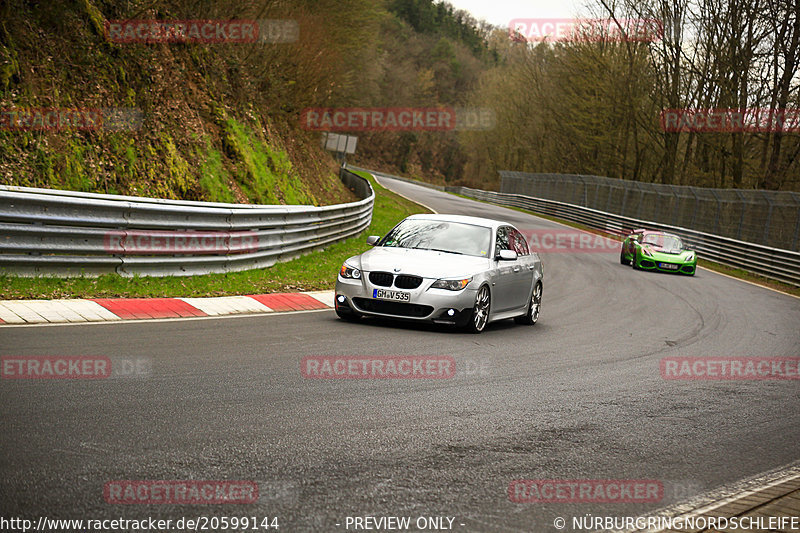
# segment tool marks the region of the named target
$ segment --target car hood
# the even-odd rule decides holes
[[[366,272],[381,271],[416,275],[426,278],[457,278],[462,276],[467,277],[489,269],[491,262],[488,258],[417,249],[384,247],[377,247],[360,255],[361,270]]]
[[[652,253],[654,257],[670,259],[687,259],[692,252],[690,250],[682,249],[678,250],[670,249],[666,249],[650,244],[646,244],[641,247],[648,249]]]

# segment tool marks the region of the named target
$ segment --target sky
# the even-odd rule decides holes
[[[585,0],[448,0],[454,7],[470,12],[474,18],[484,20],[495,25],[507,28],[510,20],[517,18],[569,18],[574,17],[585,3]]]

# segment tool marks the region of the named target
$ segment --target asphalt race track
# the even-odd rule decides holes
[[[800,299],[700,269],[694,278],[637,271],[619,264],[617,249],[607,253],[545,253],[544,294],[541,322],[531,328],[508,321],[491,324],[481,336],[438,327],[366,321],[357,325],[340,321],[332,310],[251,317],[33,327],[0,327],[0,355],[88,355],[147,362],[148,371],[144,376],[101,380],[1,380],[0,498],[4,516],[88,519],[219,516],[279,517],[280,531],[344,531],[347,516],[453,517],[455,531],[554,531],[553,518],[591,515],[637,515],[800,459],[800,381],[663,380],[659,366],[663,357],[797,357],[800,353]],[[458,368],[455,378],[440,380],[314,380],[301,377],[300,359],[314,355],[452,355]],[[123,505],[106,503],[102,487],[111,480],[191,480],[252,480],[260,486],[257,503],[233,505]],[[663,481],[664,499],[650,503],[515,503],[509,500],[508,484],[515,479],[642,479]],[[524,230],[565,230],[563,226],[515,211],[474,202],[400,181],[381,179],[385,185],[440,212],[501,218]]]

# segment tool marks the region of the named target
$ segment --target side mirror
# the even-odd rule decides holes
[[[513,261],[517,260],[518,256],[516,251],[511,250],[500,250],[497,256],[497,259],[505,261]]]
[[[380,236],[369,236],[366,241],[367,245],[374,246],[380,240]]]

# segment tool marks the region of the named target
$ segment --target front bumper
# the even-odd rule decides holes
[[[368,273],[362,273],[362,278],[357,280],[338,277],[335,289],[335,303],[337,311],[344,313],[355,313],[361,315],[416,321],[462,325],[466,324],[471,316],[476,296],[477,289],[470,286],[460,291],[429,288],[434,279],[424,279],[420,287],[413,289],[402,289],[373,285],[368,279]],[[384,289],[409,293],[410,302],[399,302],[372,298],[374,289]]]
[[[651,257],[644,255],[640,255],[638,259],[638,267],[645,270],[650,270],[669,273],[676,273],[688,275],[694,274],[696,269],[696,261],[690,262],[678,262],[672,261],[668,258]]]

